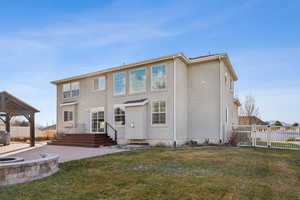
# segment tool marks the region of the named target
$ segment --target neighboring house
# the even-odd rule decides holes
[[[238,125],[239,123],[239,108],[241,105],[241,104],[238,98],[234,98],[234,102],[233,115],[233,123],[234,125]]]
[[[237,121],[235,114],[237,110],[234,97],[234,82],[238,79],[227,54],[220,54],[189,58],[181,53],[171,55],[120,66],[51,82],[57,86],[57,133],[94,133],[105,134],[105,122],[107,122],[117,130],[118,144],[125,144],[135,142],[141,142],[150,144],[181,145],[188,141],[193,140],[200,142],[207,140],[216,143],[227,141],[232,131],[232,124]],[[108,135],[114,138],[114,134],[110,131]]]
[[[239,125],[255,125],[253,124],[260,125],[266,125],[269,124],[265,122],[258,118],[259,117],[253,116],[239,116]]]
[[[56,131],[56,124],[52,124],[54,125],[51,125],[41,128],[42,131]]]

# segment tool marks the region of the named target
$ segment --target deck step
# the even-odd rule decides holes
[[[96,147],[103,146],[109,146],[116,145],[116,142],[111,139],[107,134],[65,134],[65,135],[58,138],[48,143],[48,144],[53,145],[73,146]]]

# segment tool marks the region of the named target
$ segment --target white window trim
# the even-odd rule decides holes
[[[143,68],[136,68],[128,71],[129,76],[128,74],[129,82],[128,80],[129,85],[128,83],[129,87],[129,94],[132,94],[145,93],[147,89],[147,68],[145,67],[141,67]],[[131,73],[132,71],[136,71],[137,70],[145,70],[145,87],[143,91],[141,91],[135,92],[131,90]]]
[[[127,77],[127,73],[124,71],[120,72],[117,72],[113,74],[113,96],[119,96],[126,95],[126,91],[127,81],[126,82]],[[115,78],[116,74],[118,74],[119,73],[124,73],[125,75],[124,88],[124,92],[120,94],[116,94],[115,91]]]
[[[168,69],[167,65],[163,64],[159,65],[155,65],[151,66],[151,71],[150,69],[151,76],[150,76],[151,78],[150,82],[151,91],[155,92],[156,91],[166,91],[168,87]],[[154,89],[153,86],[153,75],[152,71],[154,67],[158,67],[161,66],[165,66],[166,72],[166,78],[165,82],[166,80],[165,85],[166,87],[162,89]]]
[[[63,84],[62,89],[62,95],[63,99],[72,99],[80,97],[80,82],[78,81],[75,81],[71,82]],[[72,88],[72,84],[75,84],[73,83],[78,83],[79,89],[79,95],[77,96],[72,96],[72,90],[73,92]],[[65,93],[64,89],[64,85],[70,85],[70,92],[69,90],[70,94],[70,97],[65,98],[64,95],[64,91]]]
[[[105,110],[104,107],[98,107],[94,108],[91,108],[90,111],[90,133],[97,134],[97,133],[101,134],[105,133],[105,129],[104,132],[93,132],[92,129],[92,114],[96,112],[100,112],[103,111],[104,113],[104,123],[105,121],[105,116],[106,118],[105,114]]]
[[[163,99],[155,99],[151,100],[151,117],[150,115],[151,119],[151,126],[154,127],[166,127],[168,123],[168,109],[167,100]],[[163,124],[153,124],[153,102],[157,102],[155,101],[164,101],[165,103],[165,112],[166,116],[165,123]]]
[[[80,82],[78,81],[74,81],[76,82],[71,82],[71,98],[78,98],[80,95]],[[79,92],[78,96],[73,96],[73,92],[72,94],[73,88],[72,89],[73,84],[75,84],[76,83],[78,83],[78,88]]]
[[[100,77],[95,77],[92,82],[93,91],[105,91],[106,89],[106,76],[98,76]],[[100,82],[99,80],[102,79],[104,79],[104,88],[101,88],[95,89],[95,79],[98,79],[98,85]]]
[[[66,123],[70,123],[74,122],[74,114],[73,110],[64,110],[63,113],[63,122]],[[64,116],[65,112],[71,112],[72,114],[72,120],[65,121],[65,114]],[[68,115],[68,117],[69,117],[69,116]]]
[[[62,85],[62,95],[63,99],[67,99],[71,98],[71,83],[66,83]],[[64,97],[64,92],[70,92],[70,97]],[[67,86],[68,84],[69,90],[65,90],[65,86]]]
[[[125,105],[123,104],[115,104],[113,107],[113,118],[114,126],[120,128],[124,128],[126,124],[126,114]],[[125,112],[125,124],[123,125],[116,125],[115,120],[115,108],[118,108],[116,107],[120,107],[124,108]]]

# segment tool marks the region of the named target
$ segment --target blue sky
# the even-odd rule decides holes
[[[126,0],[113,1],[87,0],[83,1],[39,0],[20,0],[18,1],[1,1],[0,12],[0,68],[1,82],[0,89],[10,92],[41,110],[37,117],[38,123],[44,125],[55,121],[55,88],[50,81],[118,65],[170,54],[177,52],[182,52],[191,57],[203,55],[210,53],[228,53],[239,77],[236,87],[237,94],[242,99],[249,94],[255,97],[260,108],[260,115],[265,120],[277,119],[289,122],[300,121],[300,82],[299,78],[300,34],[300,0],[289,0],[285,1],[275,0],[271,1],[263,0],[175,1],[164,0],[158,1],[142,1]]]

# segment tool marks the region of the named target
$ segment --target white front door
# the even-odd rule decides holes
[[[94,133],[105,133],[105,121],[104,112],[104,108],[98,108],[96,109],[92,109],[91,112],[91,132]]]

